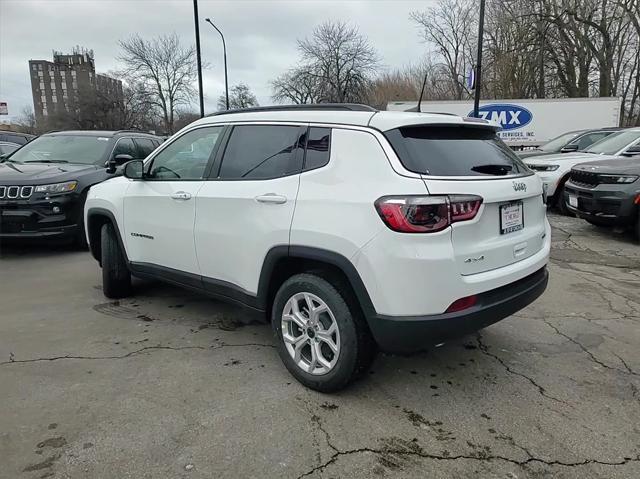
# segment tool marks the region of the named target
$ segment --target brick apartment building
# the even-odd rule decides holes
[[[29,67],[35,116],[37,122],[46,122],[48,117],[64,111],[78,111],[84,104],[78,99],[87,98],[100,94],[105,96],[114,102],[121,102],[123,97],[122,81],[95,72],[93,50],[75,49],[72,54],[64,54],[54,51],[53,62],[45,60],[29,60]]]

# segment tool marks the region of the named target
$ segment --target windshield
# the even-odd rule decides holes
[[[594,144],[585,150],[585,152],[599,154],[610,155],[614,155],[636,140],[640,138],[640,130],[634,130],[632,131],[626,131],[615,133],[600,141]]]
[[[481,128],[467,128],[443,126],[412,126],[391,130],[385,133],[405,168],[413,172],[435,176],[492,176],[530,174],[530,170],[521,161],[500,139],[493,130]]]
[[[582,132],[576,131],[572,132],[569,132],[559,136],[551,140],[543,145],[539,147],[539,150],[546,152],[557,152],[568,143],[580,134]]]
[[[105,137],[90,136],[58,135],[42,136],[35,139],[18,150],[8,158],[8,161],[20,163],[64,163],[97,164],[102,158],[106,148],[109,143],[109,139]]]

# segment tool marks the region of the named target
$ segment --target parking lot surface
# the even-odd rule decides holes
[[[233,478],[372,477],[585,477],[622,478],[640,477],[640,248],[629,236],[594,227],[580,220],[549,214],[554,229],[549,289],[538,301],[516,315],[478,333],[411,358],[380,354],[368,376],[340,394],[326,395],[303,388],[287,373],[275,350],[270,327],[252,322],[252,317],[237,309],[161,283],[136,283],[136,296],[115,303],[102,296],[100,270],[89,254],[63,247],[5,246],[0,253],[0,477],[59,478],[229,477]]]

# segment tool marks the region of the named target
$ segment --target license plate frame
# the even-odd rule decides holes
[[[515,201],[505,204],[499,206],[500,234],[502,235],[516,232],[524,229],[524,209],[523,202],[519,200],[520,201]]]

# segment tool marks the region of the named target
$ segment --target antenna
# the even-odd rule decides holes
[[[417,112],[421,112],[421,103],[423,98],[424,88],[425,88],[427,79],[428,71],[425,71],[425,73],[421,90],[418,102],[417,108]]]

